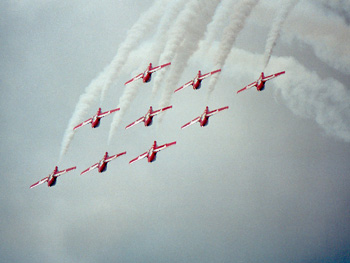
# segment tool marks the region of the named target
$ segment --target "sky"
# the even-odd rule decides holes
[[[350,42],[350,5],[345,1],[293,0],[289,1],[245,0],[200,1],[196,0],[94,1],[5,1],[0,2],[0,69],[2,134],[1,139],[0,262],[338,262],[350,262]],[[144,159],[132,164],[128,162],[148,150],[155,139],[160,144],[176,141],[175,145],[159,153],[155,162],[149,163]],[[100,106],[104,112],[120,106],[120,111],[102,119],[100,127],[92,130],[88,125],[73,132],[71,128],[94,115]],[[229,109],[210,117],[208,126],[202,128],[195,124],[181,131],[181,126],[200,115],[206,106],[215,109],[229,105]],[[124,127],[144,115],[151,105],[155,109],[169,105],[173,108],[155,117],[150,128],[139,124],[126,131]],[[285,74],[267,82],[264,91],[259,92],[253,88],[237,94],[238,90],[257,79],[261,71],[270,74],[286,70]],[[148,84],[139,80],[124,87],[125,82],[145,70],[150,61],[155,65],[171,62],[170,66],[156,72]],[[77,169],[59,177],[54,188],[44,184],[32,189],[28,187],[51,173],[57,164],[61,170],[77,165]],[[124,155],[109,163],[107,171],[101,174],[94,170],[81,176],[80,172],[99,161],[107,150],[111,155],[127,151]],[[198,91],[188,87],[174,94],[174,90],[194,78],[199,69],[205,73],[219,68],[223,71],[204,80]]]

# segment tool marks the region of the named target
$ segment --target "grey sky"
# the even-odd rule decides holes
[[[138,90],[108,146],[107,140],[114,115],[104,118],[97,130],[87,126],[78,130],[58,168],[62,169],[77,165],[77,169],[60,177],[54,187],[48,188],[45,184],[31,190],[28,186],[49,174],[57,164],[63,136],[80,96],[86,88],[112,60],[134,23],[152,5],[153,1],[64,1],[36,1],[1,1],[0,6],[0,69],[2,134],[1,139],[0,262],[350,262],[350,150],[348,137],[350,133],[350,66],[348,6],[345,2],[330,4],[325,2],[300,0],[286,20],[265,74],[286,70],[286,74],[268,82],[263,93],[252,89],[236,95],[236,91],[255,80],[262,69],[266,37],[281,0],[272,5],[269,1],[261,0],[249,16],[226,61],[212,95],[207,99],[209,79],[203,81],[202,88],[196,91],[187,88],[171,96],[172,108],[165,113],[160,124],[155,117],[153,126],[146,128],[140,124],[125,131],[125,126],[145,114],[149,106],[158,107],[167,83],[163,82],[156,95],[152,98],[152,88],[157,72],[150,83],[138,82],[134,87]],[[130,54],[119,75],[107,92],[101,110],[115,109],[125,89],[123,83],[145,69],[149,62],[149,52],[155,44],[162,47],[155,39],[158,23],[155,24]],[[191,80],[199,69],[205,72],[213,71],[223,28],[219,27],[208,50],[198,50],[189,60],[174,89]],[[159,153],[155,162],[150,164],[144,160],[128,165],[131,159],[148,150],[154,140],[161,144],[176,140],[177,144]],[[226,106],[231,108],[210,118],[208,127],[193,125],[181,131],[180,126],[200,115],[207,104],[211,109]],[[107,172],[98,175],[96,170],[79,177],[80,172],[101,159],[106,150],[111,154],[127,151],[125,155],[109,163]],[[99,96],[81,121],[90,118],[101,104]],[[164,68],[164,80],[169,77],[170,69]],[[162,49],[151,57],[161,57]],[[198,23],[203,15],[198,9]],[[180,48],[177,52],[189,52]]]

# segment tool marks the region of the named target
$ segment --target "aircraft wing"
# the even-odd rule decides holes
[[[219,69],[214,71],[213,71],[200,76],[198,79],[200,80],[204,80],[203,79],[208,77],[212,75],[221,71],[221,69]]]
[[[257,85],[257,82],[256,81],[246,86],[242,89],[238,91],[237,90],[237,94],[240,92],[253,87]]]
[[[173,142],[164,144],[164,145],[158,146],[154,149],[154,153],[155,151],[156,153],[166,148],[175,144],[176,144],[176,141]]]
[[[128,81],[123,85],[125,85],[134,81],[143,77],[143,73],[140,73],[140,74]]]
[[[158,70],[171,64],[171,62],[164,64],[153,68],[148,71],[151,73],[152,73]]]
[[[92,122],[92,118],[91,118],[87,120],[74,127],[73,130],[74,130],[83,126]]]
[[[60,171],[59,171],[55,174],[53,175],[57,177],[72,170],[76,169],[76,165],[75,167],[73,167]]]
[[[82,175],[96,168],[97,168],[99,163],[97,163],[93,165],[87,169],[80,173],[82,174],[79,175]]]
[[[129,164],[130,164],[137,161],[142,159],[146,157],[147,157],[148,153],[148,151],[135,158],[130,161],[129,160]]]
[[[140,118],[134,122],[126,126],[125,129],[127,129],[143,121],[144,121],[145,117],[142,117]]]
[[[46,177],[37,182],[31,185],[30,188],[36,187],[37,186],[43,183],[47,182],[49,177]]]
[[[193,80],[190,81],[184,85],[174,91],[174,93],[188,86],[193,85]]]
[[[103,113],[102,113],[97,117],[101,118],[106,116],[112,113],[120,110],[120,108],[115,108],[117,109],[113,109],[109,111],[107,111]]]
[[[285,73],[285,71],[281,71],[283,72],[276,73],[269,76],[264,77],[263,80],[263,81],[267,81],[276,77]]]
[[[196,118],[182,126],[181,129],[185,128],[199,121],[200,120],[200,116]]]
[[[160,113],[161,112],[166,110],[172,108],[172,106],[168,106],[168,107],[163,108],[152,112],[151,117],[152,117]]]
[[[104,161],[109,162],[113,160],[122,155],[126,154],[126,151],[112,156],[110,156]]]
[[[207,115],[209,117],[219,112],[229,108],[227,105],[226,107],[224,107],[211,111],[208,112]]]

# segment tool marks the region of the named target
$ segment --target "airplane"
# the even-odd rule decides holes
[[[207,105],[204,111],[201,116],[198,117],[182,126],[181,129],[185,128],[197,122],[199,122],[200,126],[203,127],[207,125],[210,117],[215,114],[221,111],[229,108],[228,106],[224,107],[211,111],[210,112],[208,107]]]
[[[81,123],[72,129],[75,130],[87,124],[91,123],[91,127],[94,128],[99,127],[100,123],[100,119],[112,113],[120,110],[120,108],[112,109],[112,110],[101,113],[101,108],[99,108],[96,114],[91,118]]]
[[[171,65],[171,62],[165,64],[152,68],[152,63],[150,63],[146,70],[142,73],[141,73],[125,83],[124,85],[128,85],[127,84],[132,82],[138,79],[142,78],[144,83],[151,81],[151,77],[154,72],[159,70],[160,69],[169,65]]]
[[[43,183],[47,182],[49,188],[55,185],[56,183],[57,177],[72,170],[76,169],[76,167],[72,167],[61,171],[58,171],[58,167],[56,166],[52,173],[48,176],[44,178],[30,186],[30,188],[36,187],[37,186]]]
[[[108,157],[108,152],[106,152],[103,158],[97,163],[93,165],[87,169],[83,171],[82,171],[80,175],[84,175],[83,174],[88,172],[96,168],[98,168],[98,172],[101,173],[107,170],[107,166],[108,162],[112,161],[113,160],[122,155],[126,154],[126,151],[115,155],[109,156]]]
[[[151,105],[148,111],[145,116],[144,116],[140,118],[134,122],[126,126],[125,129],[127,129],[141,122],[144,122],[144,126],[146,126],[146,127],[151,125],[153,120],[153,117],[158,114],[168,109],[172,108],[172,106],[169,106],[155,111],[154,112],[152,107]]]
[[[201,82],[203,79],[208,77],[212,75],[221,71],[221,69],[219,69],[205,74],[203,75],[201,75],[201,71],[199,70],[195,78],[182,86],[174,91],[174,93],[182,89],[191,85],[192,85],[194,90],[196,90],[200,88],[201,86]]]
[[[276,73],[265,77],[263,71],[257,81],[254,82],[248,85],[242,89],[238,91],[237,90],[237,94],[242,91],[253,87],[255,86],[258,92],[264,90],[265,86],[265,82],[276,77],[285,73],[285,71],[281,71],[283,72]]]
[[[166,148],[167,147],[171,146],[177,143],[176,142],[176,141],[159,146],[157,146],[157,142],[155,140],[152,146],[148,151],[133,159],[128,163],[130,164],[137,161],[142,159],[146,157],[147,157],[149,163],[155,161],[156,159],[156,154],[160,151]]]

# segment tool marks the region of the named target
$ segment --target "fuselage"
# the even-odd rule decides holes
[[[57,180],[57,176],[54,175],[57,174],[58,170],[58,169],[57,165],[54,170],[49,176],[47,183],[49,187],[53,186],[55,185]]]
[[[100,120],[99,116],[101,113],[101,108],[99,108],[96,114],[92,117],[92,121],[91,124],[92,128],[95,128],[99,126],[100,124]]]
[[[153,111],[152,106],[150,108],[144,117],[144,125],[146,126],[150,126],[152,124],[153,118],[151,115]]]
[[[150,81],[151,81],[151,74],[153,74],[149,72],[152,68],[152,63],[150,63],[148,67],[143,74],[143,78],[142,78],[144,83],[146,83]]]
[[[156,140],[150,149],[149,148],[148,154],[148,158],[147,156],[148,162],[152,162],[156,160],[156,152],[154,152],[154,149],[157,147]]]
[[[202,114],[199,121],[201,127],[203,127],[207,125],[208,124],[209,116],[208,118],[207,114],[209,110],[207,106],[205,110]]]
[[[108,153],[106,152],[103,158],[104,159],[101,159],[98,165],[98,172],[101,173],[107,170],[107,164],[106,160],[108,157]]]
[[[201,71],[198,71],[198,73],[196,77],[194,78],[193,83],[193,89],[199,89],[201,86],[201,80],[199,80],[199,79],[201,75]]]
[[[265,86],[265,82],[267,81],[263,81],[264,75],[264,73],[262,72],[258,80],[257,81],[256,87],[258,91],[260,91],[264,90]]]

